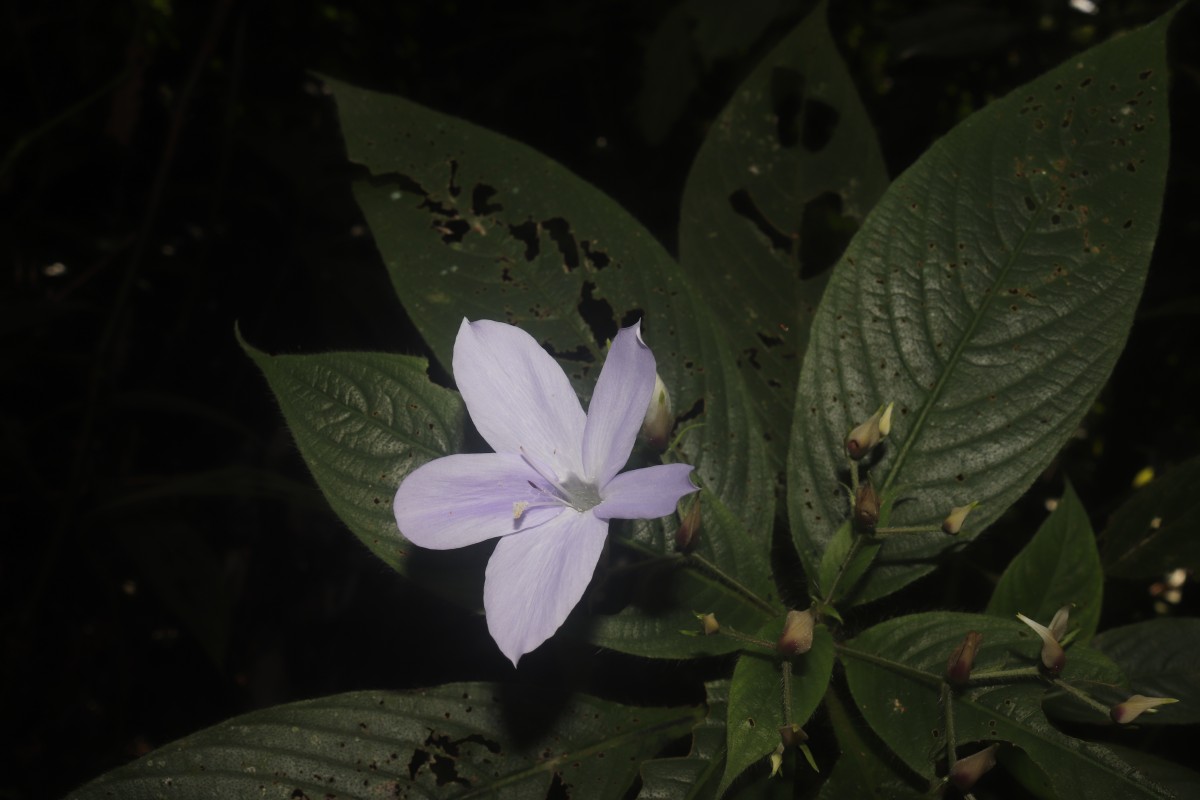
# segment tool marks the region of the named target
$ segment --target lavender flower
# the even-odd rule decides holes
[[[586,416],[563,370],[529,334],[511,325],[485,320],[470,322],[464,319],[455,342],[453,373],[473,423],[495,453],[450,455],[423,465],[403,479],[394,500],[394,513],[402,534],[418,546],[448,550],[501,536],[485,572],[484,603],[489,630],[502,652],[514,663],[552,636],[584,594],[603,549],[610,519],[650,519],[673,513],[680,498],[697,490],[688,477],[693,467],[683,464],[659,465],[618,474],[628,459],[651,400],[656,374],[654,357],[640,337],[640,323],[621,330],[613,341]]]

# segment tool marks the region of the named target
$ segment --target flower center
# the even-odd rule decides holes
[[[522,449],[521,453],[523,460],[549,485],[539,486],[530,480],[530,486],[544,495],[545,501],[523,501],[514,503],[513,514],[514,519],[519,519],[527,508],[549,505],[561,505],[582,513],[600,505],[601,499],[598,486],[569,472],[565,479],[559,479],[554,471],[528,454]]]
[[[567,478],[556,487],[562,492],[564,501],[568,506],[581,513],[591,509],[598,505],[601,501],[598,487],[570,473]]]

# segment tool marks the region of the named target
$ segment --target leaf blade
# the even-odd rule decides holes
[[[99,778],[69,796],[73,800],[118,796],[135,800],[161,797],[164,789],[179,798],[242,797],[291,798],[303,796],[367,799],[415,789],[424,796],[447,796],[449,783],[457,797],[488,796],[520,798],[547,791],[555,775],[603,796],[619,795],[635,779],[638,753],[655,750],[688,731],[700,717],[700,710],[637,708],[577,695],[562,708],[551,692],[481,684],[449,684],[433,689],[410,692],[355,692],[275,707],[232,719],[179,740]],[[559,707],[560,715],[542,730],[526,727],[525,738],[509,738],[524,716]],[[514,715],[514,704],[524,709]]]
[[[1048,625],[1060,607],[1071,605],[1070,626],[1079,630],[1079,641],[1086,644],[1094,635],[1099,622],[1103,589],[1103,576],[1094,534],[1084,508],[1069,482],[1057,506],[1030,541],[1006,568],[989,601],[986,613],[1009,619],[1019,613]]]
[[[1106,379],[1125,340],[1156,235],[1166,170],[1167,130],[1164,39],[1171,14],[1142,29],[1098,46],[974,114],[942,139],[896,181],[874,209],[836,269],[822,301],[801,375],[789,455],[789,519],[806,570],[814,575],[832,531],[845,515],[835,481],[845,467],[843,435],[883,402],[896,402],[892,437],[879,453],[877,468],[887,473],[880,489],[902,491],[892,522],[898,525],[935,524],[954,506],[980,501],[959,540],[970,540],[1000,515],[1026,488],[1070,435]],[[859,603],[885,596],[930,571],[937,554],[954,544],[937,533],[889,537],[874,569],[859,587]]]

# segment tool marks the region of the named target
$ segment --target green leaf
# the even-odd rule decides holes
[[[725,760],[725,736],[729,683],[723,680],[705,683],[708,715],[694,727],[691,749],[686,757],[655,759],[644,762],[641,769],[643,784],[638,796],[640,800],[694,800],[698,798],[712,798]]]
[[[718,796],[745,770],[774,751],[781,742],[779,728],[786,723],[781,692],[781,661],[778,655],[746,651],[740,656],[734,671],[729,695],[726,767],[718,792]],[[809,652],[792,659],[791,698],[792,722],[804,725],[823,698],[830,679],[834,657],[833,640],[826,626],[819,625],[814,628],[813,646]],[[768,641],[777,640],[784,622],[777,618],[755,632],[757,636]]]
[[[840,649],[850,688],[859,710],[888,746],[913,770],[931,782],[945,773],[945,717],[941,698],[946,661],[969,629],[980,632],[983,638],[973,675],[1036,665],[1041,641],[1020,622],[981,615],[937,612],[897,618],[873,627]],[[1048,722],[1041,708],[1047,686],[1043,679],[1035,678],[974,684],[952,695],[957,744],[978,741],[1004,741],[1020,747],[1049,778],[1058,797],[1120,798],[1169,796],[1103,747],[1062,734]],[[1062,680],[1078,687],[1111,683],[1115,677],[1106,659],[1089,657],[1085,648],[1070,648]]]
[[[1176,568],[1200,569],[1200,538],[1194,534],[1200,523],[1200,456],[1184,462],[1140,490],[1114,513],[1102,535],[1102,557],[1107,574],[1114,577],[1134,579],[1156,577]]]
[[[1137,718],[1137,724],[1192,724],[1200,722],[1200,618],[1160,618],[1104,631],[1096,636],[1091,645],[1112,659],[1124,670],[1134,693],[1157,697],[1178,698],[1178,703],[1160,707],[1157,714],[1144,714]]]
[[[891,754],[882,743],[859,718],[853,716],[838,692],[828,692],[825,704],[837,741],[840,754],[827,781],[821,787],[819,800],[842,800],[849,797],[858,800],[914,800],[926,795],[914,786],[912,776]]]
[[[1151,780],[1169,790],[1178,798],[1188,798],[1193,796],[1200,785],[1200,773],[1176,763],[1150,753],[1139,751],[1129,747],[1109,744],[1109,748],[1120,757],[1141,771]]]
[[[749,575],[755,567],[755,554],[736,544],[749,538],[741,521],[707,488],[699,493],[702,520],[693,557],[665,556],[634,564],[630,569],[636,571],[639,588],[635,604],[614,615],[593,617],[587,638],[594,644],[644,657],[677,659],[728,653],[738,650],[741,643],[726,636],[680,635],[700,632],[697,614],[715,613],[719,622],[739,630],[756,630],[763,622],[776,616],[781,608],[757,598],[754,592],[706,566],[710,564],[732,565],[729,575]],[[672,518],[662,524],[647,522],[634,523],[633,543],[646,554],[665,553],[673,540],[676,520]]]
[[[711,127],[688,176],[681,209],[680,263],[713,305],[717,318],[722,320],[752,397],[753,407],[772,436],[773,462],[782,467],[799,371],[813,314],[828,277],[817,270],[835,259],[887,185],[887,174],[875,133],[830,34],[823,1],[750,73]]]
[[[1009,619],[1019,612],[1047,626],[1059,608],[1072,604],[1070,615],[1071,627],[1079,629],[1079,641],[1086,643],[1094,635],[1099,621],[1103,588],[1103,576],[1094,535],[1087,514],[1074,490],[1068,482],[1057,506],[1030,541],[1005,570],[987,606],[987,613]]]
[[[413,549],[400,535],[392,511],[392,499],[402,478],[426,461],[460,450],[464,413],[459,396],[429,382],[426,361],[420,358],[376,353],[335,353],[304,355],[268,355],[241,341],[243,348],[264,373],[305,461],[333,510],[365,545],[396,570],[406,574]]]
[[[680,414],[693,416],[673,458],[695,465],[697,480],[736,515],[738,526],[714,527],[705,534],[720,569],[770,605],[774,595],[769,562],[770,535],[774,517],[773,473],[766,467],[766,446],[729,348],[712,316],[661,245],[615,202],[550,159],[510,139],[398,98],[326,81],[337,102],[350,159],[366,166],[371,177],[356,184],[356,193],[399,298],[443,366],[450,366],[453,340],[463,317],[501,320],[522,326],[554,353],[585,398],[595,381],[606,338],[641,316],[645,339],[656,355],[658,369]],[[663,522],[631,526],[632,544],[661,556],[672,551]],[[627,652],[640,652],[631,638]],[[637,605],[625,616],[638,616]]]
[[[520,798],[545,795],[555,777],[588,797],[619,797],[633,783],[642,756],[687,733],[700,718],[700,709],[643,708],[622,705],[580,695],[565,699],[543,690],[484,684],[449,684],[433,689],[410,692],[356,692],[280,706],[238,717],[184,738],[97,779],[69,796],[71,800],[178,798],[329,798],[370,800],[401,795]]]
[[[1170,16],[1088,51],[972,115],[937,143],[890,187],[838,263],[821,303],[802,369],[789,454],[789,519],[807,573],[815,574],[826,546],[847,512],[839,482],[848,471],[843,437],[884,402],[896,402],[891,437],[871,456],[880,491],[899,491],[891,522],[898,526],[938,524],[952,507],[980,501],[957,540],[938,533],[890,536],[857,593],[859,603],[885,596],[934,569],[939,553],[979,534],[1018,498],[1070,437],[1106,379],[1124,345],[1156,236],[1168,158],[1167,78],[1164,43]]]

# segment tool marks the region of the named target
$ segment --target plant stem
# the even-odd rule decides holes
[[[719,634],[726,635],[735,640],[760,647],[773,653],[776,652],[776,644],[748,634],[743,633],[725,625],[720,626]]]
[[[951,769],[957,760],[956,749],[956,735],[953,708],[953,693],[949,684],[943,682],[941,686],[941,699],[945,717],[946,750],[947,762],[947,772]]]
[[[1110,709],[1103,705],[1081,690],[1060,679],[1055,678],[1052,683],[1057,687],[1060,688],[1096,710],[1107,719],[1110,719]]]
[[[834,594],[849,565],[857,554],[862,544],[862,537],[857,535],[853,535],[852,542],[850,547],[831,583],[825,596],[822,601],[822,605],[831,605]]]
[[[973,672],[969,679],[971,684],[1023,679],[1040,677],[1041,673],[1037,667],[1027,667],[1004,670],[984,671]]]
[[[782,676],[782,683],[784,718],[783,722],[784,726],[790,727],[793,723],[792,698],[791,692],[792,674],[792,664],[790,660],[785,659],[781,662]]]
[[[879,536],[901,534],[930,533],[940,532],[941,528],[937,525],[919,525],[917,526],[887,527],[877,527],[874,533]]]
[[[694,553],[682,557],[685,564],[694,565],[728,587],[734,590],[762,610],[773,615],[779,613],[779,610],[747,587],[721,570],[702,556]]]

